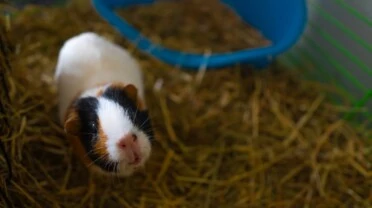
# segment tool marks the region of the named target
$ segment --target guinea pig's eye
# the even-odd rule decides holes
[[[96,128],[96,124],[94,123],[92,123],[90,124],[91,128],[95,129]]]

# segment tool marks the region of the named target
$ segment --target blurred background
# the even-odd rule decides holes
[[[343,0],[308,0],[309,12],[309,22],[306,30],[303,36],[296,46],[285,55],[282,60],[287,64],[307,69],[311,77],[326,82],[331,82],[343,90],[344,94],[350,98],[357,106],[366,106],[370,111],[363,119],[371,119],[372,99],[372,1],[366,0],[351,1]],[[334,99],[339,100],[336,96]],[[359,122],[361,118],[359,114]]]

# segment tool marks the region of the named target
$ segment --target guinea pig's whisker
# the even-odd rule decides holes
[[[117,166],[115,170],[114,175],[116,179],[117,182],[120,183],[120,179],[118,165]]]
[[[102,159],[106,156],[108,155],[106,154],[105,154],[101,156],[96,159],[89,164],[88,163],[88,167],[92,166],[94,163]]]
[[[85,157],[87,157],[91,152],[92,154],[94,150],[91,150],[87,152],[84,156]]]
[[[144,124],[148,121],[149,121],[150,117],[148,117],[140,126],[139,128],[142,128]]]
[[[119,169],[119,163],[115,163],[114,166],[115,164],[114,171],[114,172],[116,176]]]
[[[119,164],[117,163],[112,164],[114,165],[113,171],[111,172],[111,176],[114,176],[112,177],[111,178],[112,182],[116,183],[120,181],[119,179],[118,172],[118,166]]]
[[[150,132],[153,133],[158,130],[160,129],[160,125],[159,127],[155,126],[157,127],[152,127],[145,129],[146,132]]]
[[[138,108],[136,108],[136,111],[134,116],[134,120],[135,122],[136,118],[138,112]]]
[[[106,162],[104,165],[104,169],[108,169],[108,164],[110,163]]]
[[[92,153],[94,153],[94,151],[104,149],[107,147],[95,147],[95,148],[87,152],[84,156],[85,157]]]
[[[104,169],[109,169],[110,167],[110,170],[113,165],[113,169],[114,171],[110,173],[114,173],[115,174],[117,163],[112,161],[104,161],[106,162],[104,167],[106,168]]]
[[[150,129],[143,131],[147,134],[151,134],[154,133],[154,130]]]
[[[87,167],[90,167],[91,166],[96,162],[103,158],[104,157],[101,157],[97,158],[97,159],[93,161],[89,164],[88,165]]]
[[[109,169],[108,168],[110,164],[110,162],[106,161],[105,166],[104,164],[105,169]]]

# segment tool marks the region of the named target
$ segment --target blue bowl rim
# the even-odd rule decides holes
[[[302,14],[298,19],[291,35],[279,42],[266,47],[254,48],[249,48],[230,52],[206,54],[196,53],[189,53],[167,48],[160,45],[155,44],[150,40],[139,32],[136,28],[131,25],[123,18],[117,15],[113,10],[117,8],[121,8],[126,7],[121,5],[110,5],[104,2],[106,0],[92,0],[93,6],[99,15],[118,31],[120,34],[126,38],[140,50],[168,64],[192,70],[197,70],[204,67],[208,69],[225,67],[239,63],[260,62],[269,63],[277,56],[287,50],[295,44],[303,32],[307,21],[307,15],[306,0],[301,0],[300,9]],[[153,0],[147,0],[150,4]],[[263,67],[267,65],[265,63]]]

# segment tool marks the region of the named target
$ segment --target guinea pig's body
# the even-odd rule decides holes
[[[56,68],[55,78],[57,83],[59,102],[59,118],[76,153],[88,167],[104,173],[126,176],[131,175],[135,169],[143,165],[150,155],[151,149],[150,141],[153,137],[151,123],[145,105],[143,80],[140,66],[136,61],[127,51],[92,32],[85,32],[66,41],[60,51]]]

